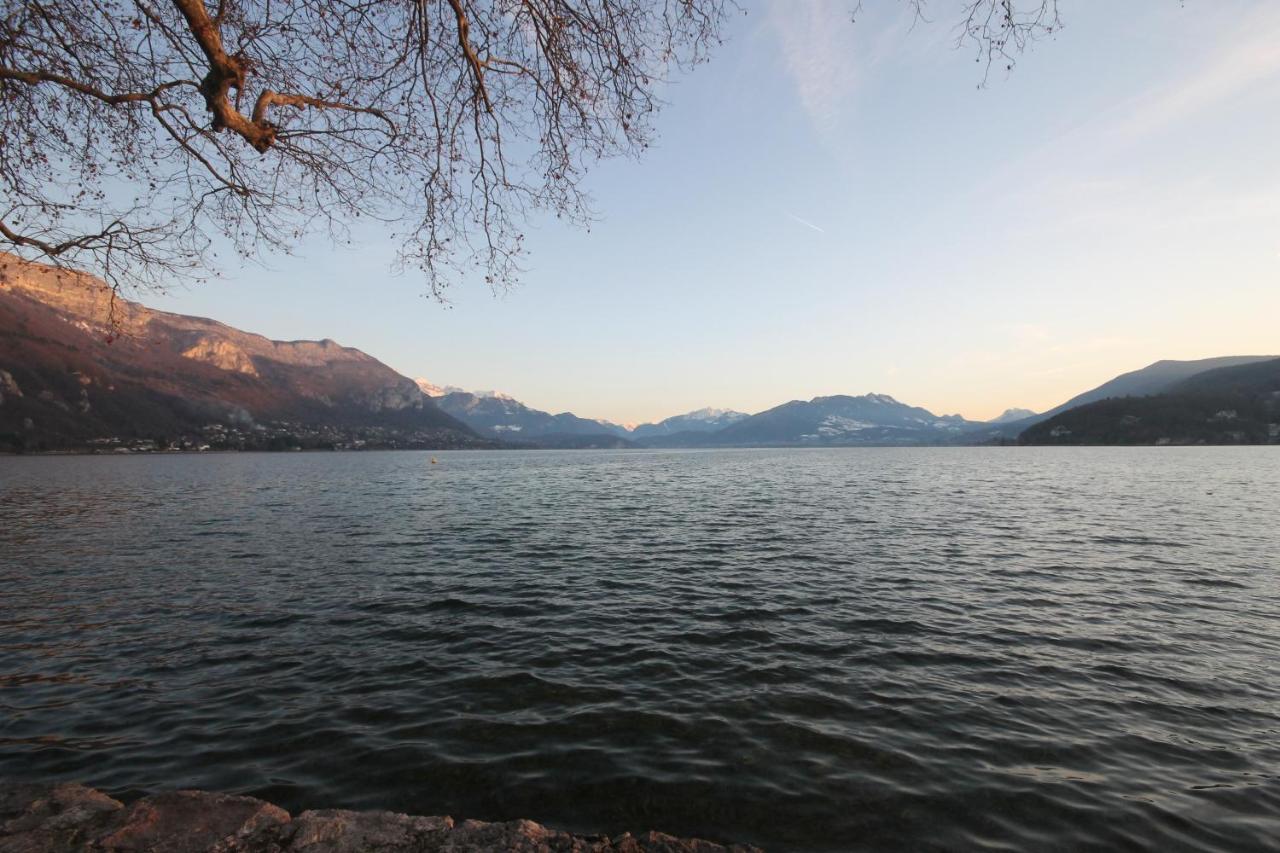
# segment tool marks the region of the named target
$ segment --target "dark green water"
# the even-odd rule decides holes
[[[403,453],[43,458],[0,458],[0,778],[84,781],[124,797],[180,786],[254,793],[287,806],[376,808],[487,819],[525,817],[584,833],[655,829],[790,850],[907,849],[1276,849],[1280,842],[1280,453],[1275,449],[1008,449],[512,453]]]

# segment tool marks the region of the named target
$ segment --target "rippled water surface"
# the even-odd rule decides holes
[[[1276,449],[1009,449],[515,453],[403,453],[43,458],[0,458],[0,778],[82,780],[124,797],[181,786],[266,796],[290,808],[340,806],[495,819],[522,817],[585,833],[656,829],[780,849],[1276,849],[1280,844],[1280,458]]]

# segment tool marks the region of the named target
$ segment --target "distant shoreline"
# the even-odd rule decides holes
[[[248,454],[279,455],[303,454],[430,453],[529,452],[560,453],[614,452],[629,453],[644,453],[770,450],[877,450],[890,449],[913,450],[940,450],[1039,448],[1085,449],[1098,448],[1199,448],[1280,446],[1273,442],[1198,443],[1192,442],[1086,444],[1001,442],[980,444],[894,445],[890,444],[832,445],[753,445],[685,447],[628,447],[572,448],[525,446],[422,448],[300,448],[290,449],[244,448],[149,450],[129,450],[69,449],[18,451],[0,450],[0,457],[78,457],[87,456],[110,457],[212,456]]]

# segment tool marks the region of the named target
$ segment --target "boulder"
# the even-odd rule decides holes
[[[289,814],[277,806],[249,797],[194,791],[178,791],[142,798],[130,808],[121,826],[98,840],[99,848],[112,853],[152,851],[171,853],[232,853],[236,851],[276,851],[284,849],[279,842],[290,822]]]
[[[288,850],[309,853],[354,853],[435,849],[443,838],[455,825],[450,817],[414,817],[398,813],[377,811],[361,812],[338,810],[303,811],[292,823]]]
[[[96,790],[74,783],[49,785],[18,784],[0,787],[0,853],[42,853],[46,851],[69,851],[90,850],[93,841],[111,830],[123,816],[124,806],[119,802]]]
[[[417,817],[388,811],[307,810],[294,818],[277,806],[251,797],[186,790],[145,797],[128,807],[100,792],[78,784],[0,784],[0,853],[294,853],[478,853],[499,850],[515,853],[760,853],[757,848],[680,838],[655,832],[640,836],[578,836],[525,820],[503,822],[455,821],[449,817]]]

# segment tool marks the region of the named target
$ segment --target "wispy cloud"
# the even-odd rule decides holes
[[[1280,28],[1280,7],[1261,8],[1217,32],[1204,34],[1208,47],[1197,62],[1188,63],[1189,68],[1174,80],[1121,99],[1011,163],[1007,169],[993,178],[993,182],[1007,186],[1048,185],[1067,179],[1081,185],[1081,178],[1063,175],[1063,164],[1074,164],[1076,172],[1091,175],[1075,192],[1089,192],[1123,188],[1130,182],[1126,178],[1098,177],[1108,163],[1193,120],[1224,101],[1280,79],[1280,43],[1274,36]]]
[[[1261,8],[1240,25],[1238,29],[1225,35],[1211,56],[1187,76],[1169,85],[1146,92],[1120,107],[1115,118],[1103,129],[1112,142],[1121,144],[1142,139],[1191,117],[1260,82],[1275,78],[1280,72],[1280,41],[1275,38],[1280,25],[1280,12],[1272,8]]]
[[[783,211],[784,215],[790,219],[802,225],[819,233],[826,234],[826,230],[811,222],[794,214],[787,211]]]
[[[1211,228],[1219,233],[1247,222],[1262,223],[1280,216],[1280,179],[1265,171],[1250,173],[1238,152],[1257,150],[1242,138],[1217,157],[1204,157],[1204,149],[1226,137],[1218,111],[1238,111],[1253,100],[1272,105],[1280,91],[1280,42],[1273,37],[1280,28],[1280,7],[1270,6],[1205,29],[1199,49],[1157,85],[1125,92],[1121,80],[1111,104],[985,176],[969,196],[978,204],[999,203],[1010,233],[1023,239],[1070,234],[1110,235],[1114,239],[1159,241],[1193,233],[1206,240]]]
[[[848,3],[843,0],[773,0],[768,9],[767,20],[779,39],[785,67],[796,87],[802,106],[816,129],[822,132],[832,131],[842,116],[847,99],[857,83],[859,75],[853,47]]]

